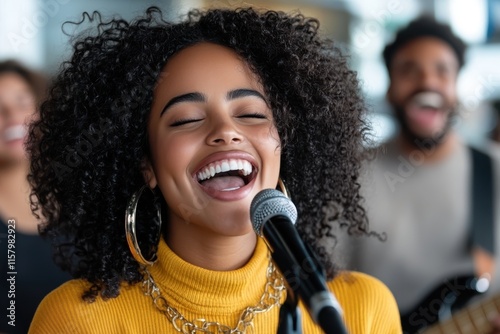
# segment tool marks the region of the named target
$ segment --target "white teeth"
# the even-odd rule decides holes
[[[230,160],[229,162],[230,170],[236,170],[240,169],[238,167],[238,162],[234,160]]]
[[[230,171],[230,166],[228,162],[227,161],[223,161],[221,164],[221,172],[225,172]]]
[[[7,141],[22,139],[26,136],[27,132],[26,126],[22,125],[14,125],[16,126],[11,126],[5,129],[3,135],[4,140]]]
[[[226,160],[219,161],[211,163],[202,170],[197,173],[197,177],[198,181],[203,181],[215,176],[216,174],[233,170],[240,171],[240,175],[247,176],[251,174],[253,170],[252,164],[248,161],[240,159],[228,159]]]
[[[444,98],[439,93],[433,92],[422,92],[417,94],[413,97],[412,102],[413,103],[420,107],[429,107],[433,108],[438,109],[442,108],[445,102],[444,103]]]
[[[253,169],[251,164],[247,161],[243,161],[243,167],[244,175],[246,176],[251,174],[252,173],[252,169]]]

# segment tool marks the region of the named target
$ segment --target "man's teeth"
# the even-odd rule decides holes
[[[243,176],[251,175],[253,169],[252,164],[246,160],[234,159],[229,159],[227,160],[223,160],[211,163],[200,171],[197,175],[198,181],[203,181],[215,176],[216,174],[231,171],[233,170],[240,171]]]
[[[443,97],[438,93],[434,92],[421,92],[413,97],[412,102],[418,106],[419,107],[428,107],[438,109],[442,108],[444,101]]]
[[[22,139],[26,136],[27,132],[26,126],[22,125],[16,125],[7,128],[4,130],[3,137],[5,141],[10,141],[15,140]]]

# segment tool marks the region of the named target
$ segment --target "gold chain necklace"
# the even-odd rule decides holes
[[[253,320],[256,314],[267,312],[275,306],[281,305],[283,297],[286,295],[286,291],[283,277],[278,273],[269,256],[269,263],[266,273],[267,281],[262,295],[257,305],[248,307],[242,311],[236,327],[232,329],[228,326],[218,322],[208,321],[204,319],[197,319],[193,321],[188,321],[182,314],[169,304],[165,298],[161,295],[161,291],[148,270],[144,267],[145,278],[142,284],[143,293],[151,297],[156,308],[167,317],[177,331],[186,334],[206,333],[207,334],[245,334],[253,332]],[[248,328],[251,331],[247,332]]]

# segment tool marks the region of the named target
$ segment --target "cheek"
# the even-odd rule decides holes
[[[281,142],[278,131],[277,127],[273,125],[266,130],[266,134],[262,132],[262,136],[265,136],[267,133],[267,137],[268,135],[270,141],[274,142],[275,146],[276,147],[277,147],[281,146]]]
[[[450,100],[450,102],[455,103],[457,99],[456,90],[456,86],[453,82],[452,84],[447,85],[446,92],[447,95]]]
[[[12,108],[7,112],[2,112],[0,118],[0,127],[8,124],[24,124],[28,125],[37,118],[37,114],[35,108],[23,108],[15,107],[17,108]]]
[[[154,163],[154,173],[156,180],[158,186],[161,190],[168,207],[171,208],[177,208],[180,204],[180,199],[187,186],[187,171],[192,155],[190,146],[188,140],[181,140],[174,136],[165,136],[157,139],[154,145],[154,152],[152,152]]]
[[[404,81],[400,81],[397,85],[396,83],[392,88],[393,92],[393,96],[395,100],[401,100],[405,98],[410,94],[413,89],[412,85]]]
[[[185,136],[171,136],[165,135],[157,139],[155,146],[155,151],[153,155],[156,162],[156,170],[160,175],[156,176],[160,179],[166,177],[173,177],[178,176],[181,172],[185,174],[192,157],[198,146],[195,141]],[[162,171],[164,172],[162,176]]]
[[[261,132],[259,137],[255,139],[259,141],[262,150],[266,150],[267,151],[266,155],[272,158],[279,158],[281,154],[281,143],[276,127],[271,128]]]
[[[262,133],[260,138],[266,138],[266,140],[261,140],[262,145],[261,146],[262,151],[265,152],[265,164],[270,167],[269,172],[271,178],[275,181],[279,175],[281,159],[281,144],[277,130],[274,126],[270,129],[267,129],[265,133]]]

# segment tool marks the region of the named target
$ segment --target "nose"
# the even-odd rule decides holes
[[[9,118],[11,118],[13,113],[12,112],[11,107],[7,106],[0,106],[0,117],[4,119]]]
[[[226,116],[211,120],[211,128],[206,140],[207,145],[215,146],[222,145],[238,144],[244,141],[244,137],[239,131],[237,126],[231,118],[230,116]]]
[[[439,77],[437,73],[431,69],[427,68],[424,68],[420,73],[419,77],[419,81],[420,85],[423,89],[429,89],[434,90],[439,88]]]

